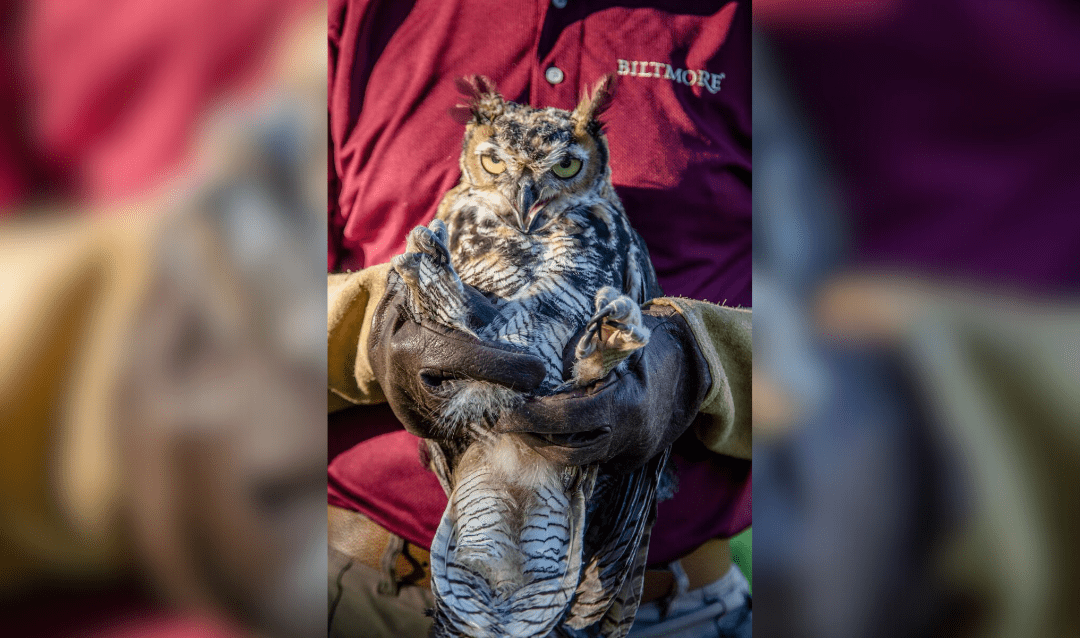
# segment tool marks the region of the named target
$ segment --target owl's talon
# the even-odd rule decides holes
[[[430,256],[439,265],[452,270],[449,252],[445,244],[446,229],[444,224],[441,229],[441,233],[419,225],[410,232],[407,243],[407,251],[413,253],[422,253]]]
[[[570,379],[572,380],[565,381],[557,386],[552,390],[552,394],[557,394],[568,391],[574,389],[577,385],[574,379]]]
[[[586,385],[606,375],[628,357],[631,353],[647,344],[650,332],[644,325],[639,305],[633,300],[610,287],[605,287],[596,293],[596,312],[587,324],[583,335],[575,348],[576,361],[573,373],[573,382],[578,386]]]
[[[616,300],[623,296],[618,290],[611,286],[605,286],[598,290],[595,296],[595,308],[596,312],[594,319],[605,315],[603,313],[606,308],[611,306]]]
[[[428,227],[444,250],[449,241],[448,230],[446,224],[441,219],[435,218],[430,222]]]
[[[416,253],[405,253],[391,258],[391,266],[401,277],[410,288],[414,287],[418,285],[420,265],[420,254]]]

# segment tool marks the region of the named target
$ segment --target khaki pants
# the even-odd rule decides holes
[[[414,585],[401,585],[397,595],[380,593],[380,582],[383,577],[378,570],[359,563],[330,545],[328,552],[329,638],[426,638],[434,621],[424,613],[434,606],[434,599],[429,587]]]

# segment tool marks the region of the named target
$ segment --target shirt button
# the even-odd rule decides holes
[[[557,8],[561,9],[566,7],[567,3],[567,0],[552,0],[552,4]]]
[[[553,85],[561,83],[564,79],[564,72],[560,69],[554,66],[551,66],[546,70],[545,75],[546,80]]]

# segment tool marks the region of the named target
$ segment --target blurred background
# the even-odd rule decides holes
[[[1080,525],[1080,272],[1080,4],[1066,0],[832,0],[757,0],[755,7],[754,79],[755,449],[755,629],[760,637],[1080,636],[1080,554]]]
[[[323,632],[326,610],[324,241],[326,234],[325,3],[306,0],[157,3],[138,0],[0,1],[0,442],[0,612],[6,636],[316,636]]]

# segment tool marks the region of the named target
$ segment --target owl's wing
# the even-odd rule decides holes
[[[625,293],[640,304],[664,295],[660,286],[645,243],[638,233],[631,228],[630,233],[633,242],[628,250],[627,257],[626,272],[624,276]]]
[[[598,477],[595,490],[590,501],[596,509],[589,512],[585,540],[585,555],[591,557],[583,570],[573,603],[563,624],[574,631],[564,632],[569,636],[603,636],[607,638],[620,638],[628,632],[635,616],[642,590],[650,532],[656,515],[657,488],[660,483],[670,452],[670,447],[635,472],[617,475],[608,474]]]

